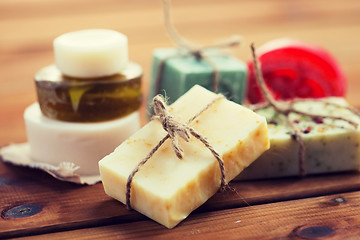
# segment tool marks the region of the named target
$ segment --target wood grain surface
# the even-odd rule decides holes
[[[358,172],[343,173],[297,178],[290,178],[256,181],[232,182],[225,192],[216,194],[173,230],[169,230],[134,211],[129,211],[120,203],[105,195],[101,183],[91,186],[81,186],[56,180],[41,171],[5,164],[0,160],[0,238],[43,239],[180,239],[360,239],[360,176]],[[129,55],[131,60],[140,64],[144,70],[143,86],[144,100],[147,95],[151,65],[151,55],[154,48],[175,46],[164,30],[161,0],[51,0],[0,0],[0,146],[27,141],[23,115],[24,109],[37,100],[33,76],[40,68],[53,63],[52,40],[61,34],[72,31],[89,28],[108,28],[120,31],[129,36]],[[244,61],[250,61],[249,45],[252,41],[258,46],[276,38],[291,37],[322,46],[335,56],[347,76],[348,88],[346,97],[352,105],[360,106],[360,69],[359,65],[360,51],[360,0],[301,0],[172,0],[173,22],[183,36],[197,43],[206,44],[237,34],[243,36],[243,43],[239,48],[231,49],[232,53]],[[145,100],[142,106],[143,123],[145,123]]]
[[[354,209],[359,209],[360,205],[360,192],[331,195],[314,198],[288,201],[273,203],[259,206],[255,206],[202,213],[190,216],[187,221],[180,223],[179,227],[172,230],[165,229],[153,222],[147,221],[142,221],[126,224],[118,224],[88,229],[75,230],[64,233],[52,233],[39,236],[20,238],[21,239],[48,239],[52,238],[61,239],[97,239],[101,238],[106,239],[220,239],[260,239],[265,240],[278,239],[357,239],[360,235],[360,220],[357,213]]]
[[[11,237],[44,234],[53,232],[66,231],[81,228],[87,229],[104,225],[134,223],[134,235],[139,221],[146,225],[157,226],[159,233],[168,233],[168,229],[148,219],[135,211],[128,211],[124,205],[105,194],[101,183],[91,186],[81,186],[56,180],[45,173],[35,170],[14,166],[0,162],[0,206],[2,210],[0,222],[0,237]],[[190,219],[207,218],[198,222],[216,221],[203,216],[213,215],[228,209],[248,208],[252,209],[256,206],[261,206],[276,202],[286,202],[294,200],[313,198],[312,203],[316,204],[318,200],[316,196],[335,194],[341,195],[349,192],[360,191],[360,176],[358,172],[316,176],[304,178],[292,178],[254,181],[232,182],[226,191],[217,193],[202,206],[190,215]],[[19,206],[26,213],[37,206],[42,209],[32,216],[15,218],[7,216],[9,211]],[[358,214],[360,209],[355,205],[353,214]],[[85,236],[83,231],[78,237]],[[85,235],[92,236],[93,232]],[[100,227],[99,234],[103,234]],[[186,228],[183,234],[189,231]],[[176,228],[182,228],[182,224]],[[180,236],[174,235],[175,239]],[[299,204],[303,206],[301,200]],[[318,209],[320,214],[322,209]],[[268,214],[264,211],[264,216]],[[268,220],[263,219],[264,223]],[[336,206],[338,203],[333,202]],[[356,195],[358,199],[360,195]]]

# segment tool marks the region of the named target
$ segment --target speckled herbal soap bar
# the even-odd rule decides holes
[[[165,59],[166,59],[162,75],[160,88],[161,94],[164,94],[164,90],[169,99],[169,103],[173,102],[196,84],[203,86],[209,90],[213,90],[213,76],[214,68],[205,60],[197,60],[193,55],[177,56],[177,49],[173,48],[161,48],[153,50],[153,63],[151,81],[151,87],[149,97],[149,102],[157,94],[156,89],[156,78],[159,73],[158,70],[159,64]],[[208,57],[213,63],[219,73],[219,77],[218,92],[224,94],[228,99],[238,103],[242,103],[246,86],[247,68],[246,64],[233,56],[223,55],[214,55],[214,54]]]
[[[293,120],[301,128],[305,146],[305,168],[306,174],[314,174],[358,170],[360,166],[360,131],[345,121],[325,119],[321,120],[292,114]],[[257,111],[257,113],[266,117],[268,122],[270,142],[270,149],[266,152],[251,165],[240,174],[236,179],[248,179],[271,178],[291,176],[295,176],[299,174],[298,142],[292,139],[291,135],[292,129],[286,126],[284,116],[279,116],[272,108],[268,108]],[[351,120],[358,123],[360,122],[359,118],[349,110],[332,106],[317,101],[315,102],[303,102],[297,105],[299,110],[305,110],[310,113],[314,113],[320,115],[325,115],[340,116]],[[347,105],[346,101],[341,98],[329,98],[325,101],[331,101],[343,105]]]
[[[217,192],[220,186],[220,174],[219,164],[209,150],[195,137],[191,136],[188,143],[179,138],[180,144],[184,151],[184,155],[181,160],[176,157],[170,140],[165,141],[162,145],[147,163],[143,165],[133,180],[131,189],[131,207],[136,210],[171,229]],[[226,182],[234,178],[246,167],[269,147],[267,126],[265,118],[240,105],[222,98],[203,111],[204,107],[219,96],[199,86],[195,86],[168,108],[175,120],[184,123],[200,112],[202,113],[193,121],[189,125],[204,136],[222,158],[224,162]],[[166,134],[158,120],[152,120],[99,162],[99,166],[103,185],[106,193],[110,196],[124,203],[126,202],[126,186],[128,177],[140,161],[145,158]]]

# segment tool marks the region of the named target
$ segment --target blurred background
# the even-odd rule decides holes
[[[151,56],[154,48],[175,46],[165,32],[161,0],[20,0],[0,0],[0,146],[26,141],[26,133],[22,115],[25,108],[36,100],[35,86],[33,80],[34,74],[41,68],[54,62],[52,48],[52,42],[55,37],[67,32],[90,28],[107,28],[117,30],[127,35],[129,39],[129,54],[130,60],[141,64],[144,70],[143,85],[144,93],[146,98],[151,67]],[[172,10],[173,22],[180,34],[197,43],[208,44],[235,34],[241,35],[244,41],[241,46],[232,49],[233,53],[245,62],[250,60],[249,43],[254,42],[258,46],[268,41],[282,37],[292,37],[322,46],[335,56],[347,75],[348,83],[347,100],[354,105],[360,107],[360,0],[352,0],[247,0],[172,0]]]

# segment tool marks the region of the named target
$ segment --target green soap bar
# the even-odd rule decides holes
[[[359,170],[360,166],[360,127],[355,128],[345,121],[328,119],[318,120],[296,114],[291,114],[290,116],[296,125],[301,129],[305,147],[305,156],[304,163],[305,173],[309,175],[336,172]],[[295,176],[299,176],[299,143],[291,137],[292,130],[286,123],[285,117],[275,112],[273,108],[270,107],[256,111],[260,115],[264,116],[268,122],[270,144],[270,148],[253,163],[240,174],[236,179],[253,179],[274,178]],[[295,104],[296,109],[310,113],[315,114],[346,118],[360,124],[360,118],[347,109],[330,105],[320,101],[304,101]],[[343,98],[329,97],[322,100],[342,106],[347,106],[347,102]]]
[[[209,90],[213,90],[213,76],[214,68],[204,59],[199,60],[192,55],[188,55],[182,56],[178,55],[178,49],[172,48],[161,48],[153,50],[153,61],[150,92],[149,95],[149,103],[157,93],[165,94],[169,99],[169,103],[172,103],[186,92],[193,86],[197,84],[203,86]],[[243,62],[233,56],[214,54],[207,56],[216,67],[219,74],[218,92],[224,94],[228,99],[241,104],[244,96],[246,84],[247,70],[247,65]],[[158,72],[159,64],[166,58],[161,81],[160,92],[156,92],[156,80],[159,73]]]
[[[40,70],[35,76],[35,80],[39,104],[42,112],[47,117],[58,120],[72,122],[91,122],[106,121],[125,116],[139,109],[142,99],[141,85],[142,69],[138,64],[130,63],[121,73],[112,76],[92,79],[80,79],[64,76],[55,65],[51,65]]]

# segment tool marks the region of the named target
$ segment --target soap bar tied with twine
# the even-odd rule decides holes
[[[220,100],[226,98],[222,95],[220,95],[207,105],[197,114],[189,120],[186,124],[176,121],[172,115],[169,112],[163,96],[158,95],[153,98],[154,117],[153,115],[152,120],[157,120],[161,123],[163,128],[167,133],[167,135],[159,141],[159,142],[149,153],[143,160],[138,163],[138,164],[132,172],[128,177],[126,187],[126,205],[128,209],[131,209],[130,196],[131,198],[131,187],[132,181],[135,175],[140,169],[153,155],[160,147],[166,140],[170,138],[172,142],[173,149],[177,157],[181,160],[184,154],[183,150],[179,144],[178,138],[180,137],[188,143],[191,135],[203,143],[209,150],[218,161],[221,173],[221,183],[220,190],[223,191],[226,186],[225,173],[224,162],[220,156],[204,137],[202,136],[192,128],[188,124],[195,120],[198,116],[208,109],[211,105]]]
[[[218,92],[219,80],[219,72],[216,66],[211,59],[207,57],[204,53],[206,50],[213,49],[220,49],[233,47],[238,46],[241,42],[241,37],[237,35],[230,37],[229,39],[206,46],[199,46],[191,42],[180,35],[175,28],[172,23],[170,13],[170,0],[163,0],[164,19],[166,31],[170,37],[175,43],[178,49],[178,52],[161,60],[158,65],[157,74],[155,80],[155,94],[159,94],[161,90],[164,69],[166,61],[172,58],[192,55],[199,61],[203,60],[207,62],[213,71],[212,84],[212,91],[216,93]]]
[[[307,102],[316,101],[320,101],[329,105],[333,106],[337,108],[346,109],[359,116],[359,112],[355,109],[349,106],[342,106],[335,103],[329,102],[319,99],[295,99],[288,101],[277,101],[272,95],[270,90],[266,85],[260,69],[260,65],[257,59],[254,44],[251,44],[251,49],[254,65],[256,81],[267,103],[262,104],[258,104],[249,108],[255,111],[269,107],[273,107],[276,112],[285,116],[287,124],[294,131],[291,135],[293,140],[297,141],[299,145],[298,156],[299,161],[298,164],[299,172],[299,176],[302,177],[306,176],[305,161],[305,144],[302,136],[302,132],[296,124],[290,118],[290,114],[294,113],[299,115],[321,120],[326,119],[338,120],[346,122],[352,125],[356,129],[358,128],[358,124],[350,119],[342,117],[333,116],[327,115],[321,115],[309,113],[301,110],[296,109],[295,103],[309,101]]]

